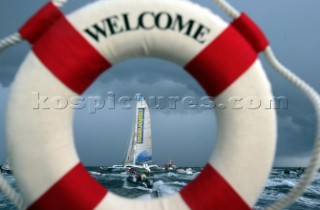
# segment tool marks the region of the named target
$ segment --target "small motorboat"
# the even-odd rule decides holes
[[[286,177],[287,178],[298,178],[304,174],[304,169],[300,167],[301,168],[296,168],[288,169],[284,170],[281,175]]]
[[[168,160],[170,161],[166,164],[165,164],[164,168],[166,169],[164,170],[171,170],[169,171],[176,170],[177,166],[173,164],[172,165],[172,160]]]
[[[141,186],[147,188],[151,188],[149,189],[153,188],[153,180],[149,179],[147,175],[143,173],[142,174],[136,173],[138,174],[130,174],[127,178],[127,182],[136,186]]]

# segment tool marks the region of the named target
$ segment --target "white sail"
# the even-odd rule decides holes
[[[152,146],[151,127],[150,112],[146,102],[141,96],[137,102],[135,118],[134,122],[134,126],[132,130],[132,133],[128,147],[127,152],[125,163],[127,165],[147,164],[152,162]]]

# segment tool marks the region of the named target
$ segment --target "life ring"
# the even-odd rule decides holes
[[[66,17],[50,2],[21,28],[20,34],[34,46],[21,66],[12,86],[8,109],[7,125],[8,147],[18,185],[30,209],[173,209],[249,209],[253,206],[262,190],[271,168],[275,149],[276,127],[275,110],[257,109],[216,109],[218,128],[217,142],[210,160],[199,176],[176,195],[148,201],[129,200],[113,194],[93,180],[82,165],[75,149],[72,129],[73,109],[40,109],[35,111],[32,102],[33,92],[39,91],[44,95],[50,97],[60,96],[69,97],[77,96],[87,89],[97,76],[114,64],[129,58],[149,56],[161,58],[174,62],[185,68],[202,86],[210,96],[218,97],[216,100],[225,102],[233,96],[253,96],[270,99],[272,95],[270,85],[258,58],[257,54],[267,43],[256,26],[244,14],[230,25],[207,9],[188,1],[178,0],[110,0],[94,2]]]

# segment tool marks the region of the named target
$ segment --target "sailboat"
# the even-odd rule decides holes
[[[135,113],[135,117],[133,123],[130,140],[127,147],[124,163],[124,165],[113,165],[112,167],[108,167],[108,170],[115,172],[124,171],[128,170],[132,168],[140,172],[150,172],[151,168],[159,167],[156,165],[148,165],[152,163],[152,144],[151,125],[151,121],[149,108],[144,98],[140,95],[137,102]]]
[[[12,174],[12,170],[10,165],[10,161],[8,158],[5,164],[4,162],[4,164],[0,166],[0,171],[1,173],[5,173]]]
[[[144,167],[148,164],[152,162],[152,145],[151,126],[150,113],[149,109],[145,100],[140,96],[137,103],[133,128],[131,134],[131,136],[127,150],[125,161],[125,165],[137,167],[138,166],[144,166]]]

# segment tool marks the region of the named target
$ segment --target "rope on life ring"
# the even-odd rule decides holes
[[[303,176],[295,187],[286,195],[276,202],[272,204],[265,209],[270,210],[277,210],[285,208],[294,202],[297,198],[303,194],[307,187],[311,184],[315,177],[320,166],[320,100],[319,93],[313,88],[287,68],[277,59],[269,45],[263,51],[264,56],[269,63],[275,70],[289,81],[306,95],[315,109],[317,126],[316,127],[317,132],[316,133],[314,147],[310,161],[306,170]],[[224,0],[211,0],[215,3],[227,14],[233,19],[237,19],[240,13],[232,6]]]
[[[71,37],[75,37],[78,44],[89,52],[84,55],[93,59],[99,64],[92,67],[89,63],[84,63],[85,67],[89,66],[92,71],[104,67],[108,67],[112,64],[132,56],[143,55],[154,55],[170,59],[183,66],[199,81],[208,93],[222,99],[236,93],[244,93],[236,91],[241,87],[250,92],[244,84],[256,79],[262,91],[254,94],[270,95],[269,86],[261,67],[256,59],[257,52],[264,51],[268,61],[286,77],[304,91],[315,105],[319,121],[319,96],[315,91],[279,64],[273,55],[267,41],[256,25],[244,14],[239,13],[224,1],[214,1],[225,10],[228,14],[237,19],[229,26],[225,25],[221,20],[199,7],[188,2],[181,3],[180,1],[174,2],[175,6],[179,2],[187,12],[189,6],[183,6],[190,4],[191,12],[195,7],[204,14],[205,18],[198,17],[199,22],[213,21],[209,28],[213,27],[219,32],[211,37],[211,42],[204,47],[198,47],[198,52],[191,55],[186,54],[177,56],[160,47],[149,48],[148,43],[141,48],[134,46],[131,50],[131,55],[120,51],[109,54],[99,45],[88,39],[80,41],[79,34],[84,35],[79,30],[78,26],[74,20],[80,19],[81,15],[74,14],[66,20],[60,12],[49,4],[34,17],[39,17],[41,11],[50,11],[57,19],[52,20],[52,26],[45,28],[32,20],[23,27],[19,34],[33,44],[33,51],[37,56],[30,54],[22,66],[15,82],[14,93],[10,100],[18,99],[21,84],[25,84],[24,89],[41,87],[50,94],[63,93],[70,95],[80,94],[89,86],[96,76],[100,74],[102,70],[94,71],[94,77],[86,72],[79,77],[80,81],[73,81],[70,76],[75,75],[75,71],[67,76],[59,70],[64,68],[56,64],[44,50],[46,50],[45,44],[49,40],[53,41],[49,32],[40,37],[33,32],[37,30],[42,33],[47,30],[53,33],[62,27],[66,27],[67,32]],[[170,208],[189,209],[209,209],[213,208],[234,209],[247,209],[254,204],[266,178],[271,166],[272,154],[274,141],[273,114],[267,115],[258,112],[253,118],[264,118],[271,125],[251,132],[255,134],[263,132],[271,133],[269,142],[266,146],[267,150],[264,154],[255,154],[255,158],[263,161],[261,156],[267,157],[264,163],[265,168],[252,180],[253,186],[249,191],[243,187],[238,179],[232,176],[235,171],[239,177],[247,175],[242,170],[246,165],[239,165],[233,172],[230,166],[235,166],[234,162],[227,156],[228,152],[239,152],[245,160],[253,158],[237,150],[241,147],[231,150],[225,149],[226,145],[223,141],[237,145],[228,135],[227,130],[219,131],[218,140],[218,148],[204,170],[197,179],[185,188],[175,197],[142,203],[119,198],[104,190],[92,180],[88,176],[79,161],[73,146],[72,138],[69,133],[64,133],[60,129],[56,129],[69,137],[63,146],[68,145],[66,152],[69,156],[69,166],[57,169],[46,175],[46,182],[40,184],[40,189],[31,190],[32,177],[22,177],[17,174],[18,185],[22,187],[22,192],[30,209],[43,207],[49,204],[61,206],[51,203],[53,197],[62,195],[56,194],[63,188],[67,188],[72,192],[70,184],[74,183],[75,175],[82,177],[82,180],[87,180],[83,189],[93,192],[94,196],[77,204],[69,198],[75,196],[77,192],[62,194],[65,199],[64,208],[67,202],[70,208],[79,206],[90,209],[98,205],[99,208],[118,208],[124,200],[131,207],[141,208],[147,207],[156,209],[166,205]],[[285,200],[276,203],[269,209],[281,209],[294,200],[310,182],[315,172],[319,158],[320,143],[317,143],[310,166],[298,187],[298,190],[293,190]],[[228,51],[228,37],[232,37],[240,47],[240,52],[232,55],[235,65],[229,66],[225,64],[224,56],[230,56],[232,52]],[[227,114],[217,111],[219,123],[223,125],[227,122],[236,125],[236,120],[244,116],[239,115]],[[43,76],[45,83],[53,84],[58,90],[53,91],[40,81],[36,86],[27,82],[31,78],[36,76]],[[17,141],[14,130],[24,131],[26,125],[20,124],[16,127],[9,125],[9,134],[12,134],[11,142]],[[20,172],[23,168],[23,164],[17,154],[13,159],[15,171]],[[215,195],[215,201],[209,196],[200,196],[199,186],[208,186],[206,190]],[[238,125],[234,128],[239,137],[243,137],[245,129]],[[24,154],[19,148],[12,146],[10,153]],[[59,49],[49,45],[58,59],[65,55],[57,55]],[[211,81],[213,73],[218,74],[222,81]],[[235,74],[224,75],[224,70],[237,69]],[[75,66],[64,63],[69,69],[80,70],[81,66]],[[40,157],[33,156],[25,161],[39,161]],[[213,54],[221,49],[228,54],[215,55]],[[40,71],[27,70],[30,67],[39,67]],[[228,194],[229,198],[219,197],[223,189],[224,195]],[[70,120],[73,113],[64,113]],[[64,122],[68,125],[69,120],[63,120],[62,116],[57,116]],[[12,39],[19,40],[20,35],[16,34]],[[6,47],[17,41],[7,41]],[[59,37],[67,44],[65,37]],[[14,113],[10,112],[9,117],[13,117]],[[173,43],[181,47],[180,43]],[[207,62],[212,58],[214,62]],[[212,69],[219,70],[214,73]],[[49,162],[54,161],[48,157]],[[234,201],[231,205],[229,199]],[[50,153],[49,147],[46,152]],[[184,52],[193,51],[189,49]],[[34,137],[39,138],[36,133]],[[173,57],[166,57],[168,54]],[[22,108],[19,104],[17,108]],[[39,172],[39,176],[44,175]],[[195,41],[204,41],[199,39]],[[319,140],[319,131],[317,136]],[[31,115],[36,118],[40,117]],[[224,48],[220,48],[222,44]],[[223,62],[219,62],[222,58]]]

